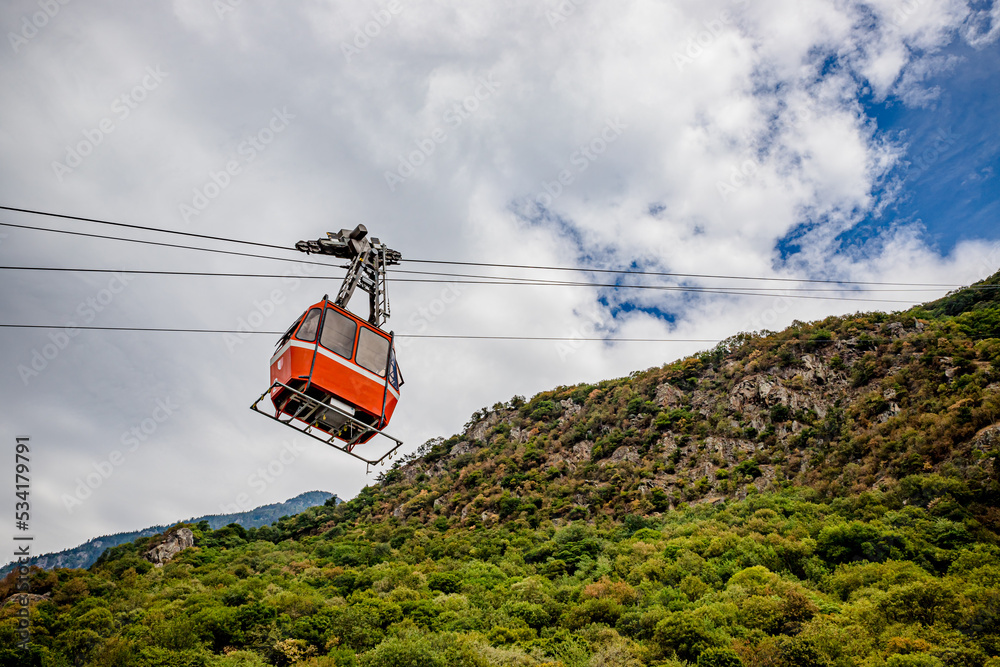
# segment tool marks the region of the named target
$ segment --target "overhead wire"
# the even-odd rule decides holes
[[[322,262],[293,258],[278,257],[213,248],[169,243],[156,241],[83,232],[17,224],[0,221],[0,226],[48,232],[87,237],[121,241],[156,246],[167,247],[243,257],[302,263],[327,267],[332,265],[328,262]]]
[[[828,284],[951,288],[962,287],[955,284],[933,283],[914,283],[797,278],[711,274],[699,274],[675,272],[649,271],[634,269],[611,269],[592,267],[572,267],[460,261],[418,258],[403,258],[403,262],[496,268],[510,268],[530,270],[566,271],[668,277],[705,278],[735,280],[755,280],[773,282],[815,283]],[[0,205],[1,210],[58,218],[189,237],[285,250],[296,250],[296,248],[227,237],[207,235],[191,232],[109,221],[95,218],[71,215]],[[42,231],[68,233],[86,236],[206,251],[285,261],[295,261],[324,265],[328,264],[297,259],[237,253],[211,249],[105,235],[92,235],[78,232],[0,222],[0,225]]]
[[[518,285],[585,286],[627,288],[642,288],[687,291],[717,290],[724,288],[709,286],[683,285],[652,285],[621,283],[598,283],[583,281],[567,281],[511,276],[494,276],[445,272],[432,272],[401,270],[389,270],[389,274],[421,275],[447,277],[482,279],[493,281],[500,285]],[[83,267],[4,266],[0,266],[0,270],[15,270],[57,272],[86,272],[109,273],[219,277],[272,278],[295,278],[331,280],[341,279],[341,276],[259,273],[129,269],[125,268],[119,269]],[[725,289],[736,293],[753,290],[774,290],[784,292],[822,292],[841,293],[845,291],[833,288],[809,287],[802,288],[784,287],[780,288],[758,287],[742,287],[726,286]],[[922,292],[933,291],[928,288],[876,288],[856,290],[859,293],[880,292]],[[389,278],[398,282],[442,282],[435,280],[412,280],[400,278]],[[968,289],[1000,289],[1000,286],[988,285]]]
[[[394,273],[446,276],[452,276],[460,279],[401,278],[397,277],[387,278],[392,282],[401,282],[441,284],[482,284],[487,285],[595,287],[629,289],[646,289],[650,290],[768,297],[782,294],[791,298],[812,298],[828,300],[859,301],[870,301],[892,303],[910,303],[910,301],[883,299],[867,299],[848,296],[831,297],[791,294],[787,292],[831,292],[840,293],[844,291],[825,288],[801,288],[731,287],[721,288],[697,286],[614,283],[599,283],[583,281],[563,281],[501,276],[487,276],[433,272],[398,271]],[[266,274],[258,273],[189,271],[137,269],[118,269],[66,267],[16,266],[0,266],[0,270],[23,270],[28,271],[112,273],[150,275],[257,278],[291,278],[339,280],[339,276],[311,275]],[[881,292],[925,292],[929,290],[920,288],[896,289],[877,288],[858,290],[858,293]],[[750,290],[778,290],[771,293]]]
[[[789,298],[910,304],[910,301],[859,298],[848,296],[819,296],[815,294],[791,294],[787,292],[926,292],[932,289],[959,287],[952,284],[830,280],[647,271],[632,269],[609,269],[421,259],[402,259],[406,262],[442,265],[625,275],[805,283],[817,284],[850,285],[851,289],[798,288],[630,284],[626,283],[601,283],[590,281],[566,281],[528,277],[481,275],[449,272],[391,269],[393,274],[432,276],[451,279],[391,277],[394,282],[552,286],[577,286],[625,289],[639,289],[748,296],[783,296]],[[332,263],[289,257],[283,257],[166,242],[4,222],[0,226],[236,256],[332,267]],[[0,210],[52,217],[137,230],[177,235],[205,240],[297,251],[297,248],[233,238],[166,229],[0,205]],[[124,270],[92,268],[1,266],[0,270],[18,270],[84,272],[106,272],[131,274],[277,278],[340,279],[336,276],[295,275],[236,272],[174,271],[144,269],[140,270]],[[402,338],[511,340],[637,342],[683,342],[716,343],[717,339],[592,338],[578,337],[480,336],[435,334],[396,334]],[[279,335],[283,332],[143,327],[114,327],[80,326],[74,329],[115,331]],[[1,328],[37,328],[56,329],[65,327],[4,323]],[[903,287],[908,289],[883,289],[888,287]],[[991,285],[978,288],[997,288]]]
[[[615,342],[655,342],[718,343],[722,339],[674,339],[652,338],[618,338],[527,336],[477,335],[431,334],[416,334],[396,333],[395,338],[430,339],[508,340],[517,341],[592,341]],[[107,331],[139,332],[193,333],[248,335],[283,335],[284,331],[185,328],[141,327],[99,326],[85,325],[48,325],[0,323],[0,328],[41,329],[61,329]]]
[[[289,248],[285,246],[257,242],[202,234],[177,230],[172,230],[118,222],[108,221],[94,218],[40,211],[0,205],[0,210],[4,210],[86,222],[111,226],[178,235],[209,240],[214,240],[277,249],[297,250],[293,247]]]
[[[562,267],[538,265],[528,265],[455,261],[419,259],[403,259],[408,262],[421,263],[507,268],[559,271],[575,271],[599,273],[608,273],[668,277],[703,278],[738,280],[754,280],[776,282],[796,282],[855,285],[904,286],[918,286],[942,288],[952,288],[961,286],[950,284],[878,282],[874,281],[854,281],[826,279],[785,278],[777,277],[749,276],[710,274],[702,274],[671,272],[573,267]]]
[[[221,254],[281,261],[289,261],[331,268],[330,262],[320,262],[295,258],[285,258],[226,250],[123,237],[16,224],[0,221],[0,225],[18,228],[122,241],[127,242],[200,251]],[[768,294],[739,291],[735,288],[730,291],[717,287],[645,286],[631,286],[626,284],[574,283],[528,278],[517,278],[505,283],[492,276],[479,276],[483,281],[459,281],[468,284],[581,285],[597,287],[618,288],[634,287],[641,289],[653,289],[750,296],[774,296],[774,293]],[[829,297],[785,294],[788,298],[887,303],[912,303],[909,301],[881,299],[869,299],[849,297]],[[908,283],[867,283],[876,285],[931,286],[933,284]],[[399,282],[447,283],[456,281],[415,280],[393,279]],[[830,282],[805,280],[801,282]],[[750,288],[754,289],[778,289],[776,288]],[[640,272],[636,275],[649,275]],[[588,269],[580,269],[582,273]]]
[[[687,343],[721,343],[725,339],[717,338],[704,339],[684,338],[609,338],[574,336],[559,337],[547,336],[464,335],[450,334],[416,334],[396,333],[393,337],[412,339],[439,339],[528,341],[609,342]],[[0,328],[99,331],[217,334],[248,335],[283,335],[286,331],[274,331],[239,329],[171,328],[161,327],[135,327],[79,325],[48,325],[0,323]],[[834,341],[824,339],[814,340],[796,339],[788,342],[803,345],[827,345]],[[970,340],[993,340],[996,336],[977,335],[966,337]]]

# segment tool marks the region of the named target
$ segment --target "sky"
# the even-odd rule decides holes
[[[391,320],[406,385],[389,430],[410,454],[429,438],[454,435],[477,409],[556,387],[623,376],[698,352],[735,333],[859,311],[901,310],[1000,269],[1000,132],[1000,3],[951,0],[822,1],[704,0],[685,2],[566,0],[298,2],[211,0],[134,3],[11,0],[0,5],[0,205],[283,246],[361,224],[405,258],[399,270],[568,280],[589,286],[502,286],[391,272]],[[0,536],[31,535],[34,554],[69,548],[96,536],[274,502],[317,488],[351,498],[380,472],[246,409],[268,385],[268,362],[278,336],[79,330],[75,326],[282,330],[325,293],[336,293],[343,271],[302,262],[302,254],[0,210],[0,222],[273,255],[273,261],[0,225],[0,267],[102,268],[119,274],[0,269],[0,324],[45,325],[52,329],[0,328],[0,478],[7,479]],[[15,442],[30,436],[29,526],[15,526]],[[575,268],[564,272],[417,263],[418,259]],[[404,338],[408,334],[565,338],[545,341]],[[225,272],[233,277],[134,274],[130,270]],[[709,292],[628,288],[636,284],[716,288]],[[628,269],[686,276],[602,274],[584,269]],[[806,282],[802,280],[889,282],[895,286]],[[614,342],[614,338],[653,338],[664,342]]]

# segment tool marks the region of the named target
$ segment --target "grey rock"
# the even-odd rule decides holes
[[[623,462],[636,463],[640,462],[640,456],[636,447],[622,446],[617,448],[611,456],[600,463],[602,467]]]
[[[450,451],[448,455],[456,456],[472,452],[472,445],[467,441],[461,441],[453,446]]]
[[[680,404],[684,394],[682,391],[673,386],[668,383],[663,383],[657,387],[655,398],[656,402],[665,407],[675,406]]]
[[[181,528],[163,535],[165,539],[142,555],[148,561],[159,567],[169,561],[178,553],[194,545],[194,541],[193,532],[187,528]]]

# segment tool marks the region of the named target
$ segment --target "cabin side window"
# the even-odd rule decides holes
[[[396,355],[394,347],[390,354],[389,372],[390,370],[389,378],[391,386],[398,391],[403,382],[399,369],[396,357]]]
[[[354,340],[357,329],[357,325],[355,321],[331,308],[327,308],[325,320],[320,338],[321,345],[347,359],[353,358]]]
[[[357,356],[357,363],[362,367],[384,378],[389,346],[389,341],[368,328],[363,327],[359,337]]]
[[[297,332],[296,337],[302,341],[311,342],[315,341],[320,318],[320,308],[312,308],[305,317],[302,324]]]
[[[291,338],[293,334],[296,330],[301,322],[304,316],[304,315],[298,318],[286,331],[281,337],[277,343],[276,348],[282,347]]]

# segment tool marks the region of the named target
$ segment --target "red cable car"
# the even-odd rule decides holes
[[[393,347],[393,337],[324,298],[310,307],[284,334],[270,363],[271,399],[278,412],[315,424],[315,428],[345,440],[352,446],[366,442],[388,424],[398,402],[401,380]],[[304,410],[300,394],[313,398],[327,406]],[[370,429],[357,424],[346,417],[352,417]]]
[[[395,411],[403,382],[396,359],[393,334],[380,328],[390,315],[385,285],[385,266],[399,263],[400,254],[388,248],[377,239],[368,239],[366,227],[359,225],[356,229],[330,233],[327,239],[299,242],[295,247],[307,253],[321,253],[352,260],[336,299],[332,302],[326,297],[307,309],[282,336],[270,361],[270,387],[250,406],[254,410],[371,464],[380,463],[403,443],[383,431]],[[396,445],[376,459],[364,458],[353,451],[356,446],[367,442],[376,435],[383,435]],[[346,305],[358,286],[370,294],[368,321],[347,310]],[[274,407],[273,416],[257,407],[268,394]]]

